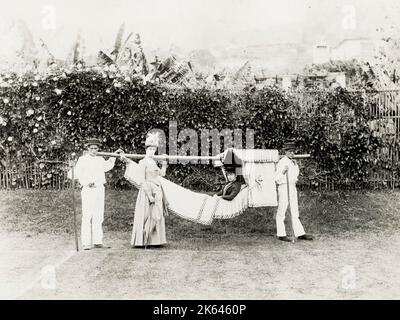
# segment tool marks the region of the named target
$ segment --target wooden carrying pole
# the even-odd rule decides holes
[[[222,154],[214,156],[194,156],[172,155],[157,155],[149,156],[155,160],[184,160],[188,161],[195,160],[213,160],[211,161],[221,160],[222,156]],[[122,155],[126,157],[126,158],[141,159],[145,157],[147,155],[143,154],[130,154],[124,153],[120,154],[108,152],[98,152],[97,154],[98,156],[115,157],[119,157]],[[300,154],[296,155],[292,155],[291,159],[298,159],[309,158],[311,154]],[[284,157],[284,155],[279,155],[280,158]]]
[[[216,155],[218,156],[192,156],[172,155],[154,155],[149,157],[153,158],[155,160],[168,160],[166,159],[173,160],[171,159],[178,160],[185,160],[189,161],[194,160],[220,160],[222,156]],[[100,156],[115,157],[119,157],[122,155],[126,157],[126,158],[141,159],[145,157],[147,155],[143,154],[130,154],[124,153],[120,154],[107,152],[98,152],[97,155]]]
[[[298,154],[296,155],[296,154],[291,157],[289,158],[292,159],[301,159],[310,158],[310,154]],[[280,155],[279,157],[281,158],[285,156],[286,155]]]

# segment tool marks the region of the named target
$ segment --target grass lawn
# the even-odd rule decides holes
[[[379,233],[394,230],[399,230],[400,224],[400,193],[389,191],[377,191],[373,192],[333,192],[321,194],[316,192],[299,192],[299,199],[300,217],[307,232],[315,234],[332,235],[338,236],[363,232]],[[28,190],[8,191],[2,190],[0,194],[0,214],[2,219],[1,228],[10,231],[16,231],[32,235],[43,233],[50,234],[73,234],[73,219],[72,198],[70,190],[60,191],[47,190],[39,191]],[[212,241],[223,238],[234,238],[238,235],[257,235],[262,236],[275,235],[275,225],[274,216],[276,208],[270,207],[250,208],[243,214],[235,218],[226,220],[214,220],[210,230],[204,230],[203,226],[183,219],[172,214],[166,219],[167,231],[167,237],[172,241],[184,241],[190,238],[205,239]],[[106,190],[106,198],[105,219],[103,224],[105,232],[110,231],[130,232],[134,214],[134,209],[137,191],[133,190],[118,191],[114,190]],[[81,216],[81,201],[79,192],[75,192],[79,224]]]
[[[134,205],[137,192],[133,190],[119,191],[106,189],[106,205],[104,226],[105,240],[113,249],[74,253],[73,232],[73,217],[71,191],[0,191],[0,241],[0,275],[0,296],[6,298],[41,298],[56,299],[60,298],[185,299],[232,299],[319,298],[323,299],[400,298],[400,264],[399,253],[400,237],[398,233],[400,222],[400,191],[348,192],[333,192],[321,194],[313,192],[299,192],[300,217],[307,232],[314,234],[317,239],[312,242],[283,243],[275,239],[274,208],[262,208],[250,209],[240,216],[229,220],[215,220],[209,229],[171,214],[166,220],[168,245],[162,249],[143,250],[130,248],[129,244]],[[40,285],[41,267],[51,264],[57,269],[57,288],[53,290],[45,289]],[[355,271],[356,283],[351,289],[343,285],[347,273]],[[78,222],[80,222],[80,196],[77,191]]]

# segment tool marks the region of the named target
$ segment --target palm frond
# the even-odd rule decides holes
[[[80,35],[78,32],[77,38],[73,44],[72,46],[65,62],[65,64],[67,67],[76,65],[80,60]]]
[[[32,34],[26,24],[20,19],[17,23],[18,30],[21,34],[23,39],[23,43],[20,49],[16,52],[16,56],[20,59],[20,66],[15,66],[15,68],[23,67],[25,65],[33,65],[36,69],[38,65],[38,62],[36,49]]]
[[[176,63],[176,58],[173,56],[169,56],[171,57],[167,57],[160,65],[158,69],[159,73],[162,74],[167,72],[171,70]]]
[[[77,39],[74,45],[73,50],[73,60],[72,60],[74,65],[78,63],[80,58],[81,41],[81,37],[80,34],[78,34]]]
[[[22,52],[20,53],[25,54],[28,50],[31,54],[33,50],[34,52],[35,46],[35,45],[32,34],[27,26],[24,21],[20,20],[18,22],[18,28],[22,35],[23,39],[23,45],[21,49]]]
[[[134,62],[136,66],[136,68],[140,73],[144,75],[148,75],[149,73],[149,68],[147,64],[147,61],[146,56],[143,49],[141,45],[141,41],[140,36],[139,34],[136,34],[133,43],[137,46],[137,50],[133,53]]]
[[[115,58],[115,62],[116,61],[119,55],[121,49],[122,43],[122,39],[125,28],[125,23],[123,23],[120,27],[115,40],[114,49],[111,53]]]
[[[119,50],[118,55],[115,59],[116,64],[121,65],[119,66],[125,65],[126,67],[126,65],[130,66],[131,58],[132,55],[130,47],[127,45],[129,40],[133,34],[132,31],[125,40],[124,42],[121,46]]]
[[[100,50],[98,54],[97,61],[98,64],[101,65],[110,65],[114,63],[114,61],[106,54],[102,51]]]
[[[129,40],[133,34],[133,32],[129,33],[128,37],[126,39],[123,44],[121,48],[123,48],[121,49],[125,48]]]
[[[47,46],[41,38],[39,40],[41,46],[47,54],[47,65],[52,65],[50,64],[55,63],[55,58],[53,54],[52,54]]]
[[[188,61],[187,64],[191,72],[194,72],[190,61]]]
[[[244,65],[237,70],[237,72],[235,72],[232,78],[233,81],[237,81],[247,75],[247,74],[249,70],[250,66],[250,64],[248,60]]]

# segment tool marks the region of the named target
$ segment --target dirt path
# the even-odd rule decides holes
[[[47,266],[53,266],[57,269],[70,258],[75,254],[72,240],[58,236],[51,236],[47,235],[37,236],[34,238],[15,233],[7,234],[3,232],[0,235],[0,299],[17,299],[36,286],[42,281],[43,269]]]
[[[320,236],[313,242],[282,243],[270,236],[231,236],[212,243],[203,239],[191,239],[185,244],[172,242],[165,249],[131,249],[128,243],[129,233],[110,232],[107,237],[113,249],[73,253],[73,239],[64,239],[60,237],[32,239],[27,251],[22,237],[9,238],[8,251],[2,251],[1,259],[2,263],[1,292],[3,298],[38,299],[333,299],[400,299],[400,263],[399,254],[400,236],[365,234],[344,235],[339,238]],[[44,289],[40,281],[42,266],[55,263],[56,269],[56,289]]]

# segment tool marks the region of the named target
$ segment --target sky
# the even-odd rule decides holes
[[[16,35],[15,26],[17,21],[24,21],[36,41],[41,37],[56,57],[65,58],[78,34],[85,38],[86,54],[95,54],[98,50],[112,47],[120,25],[125,22],[126,32],[140,33],[145,48],[167,50],[174,45],[185,51],[228,47],[232,46],[236,47],[279,42],[299,42],[326,38],[330,39],[370,34],[378,27],[389,28],[394,25],[400,25],[400,1],[394,0],[373,1],[367,0],[144,0],[0,0],[0,55],[11,55],[13,51],[21,45],[20,40]]]

